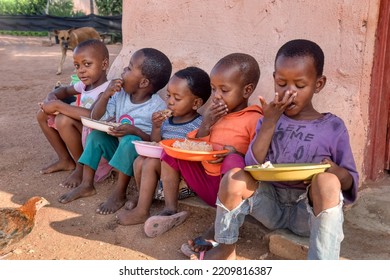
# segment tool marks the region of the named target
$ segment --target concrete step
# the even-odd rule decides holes
[[[269,256],[273,256],[277,259],[292,260],[306,260],[308,251],[309,243],[309,238],[299,236],[286,229],[280,229],[272,231],[265,227],[251,216],[247,216],[244,224],[250,224],[253,226],[247,228],[252,231],[256,231],[257,233],[261,235],[268,245]],[[215,210],[215,208],[209,206],[197,197],[193,197],[182,200],[178,203],[192,207],[196,212],[196,208],[210,209]],[[264,258],[264,253],[258,256],[260,259]],[[347,259],[342,257],[341,259]]]
[[[282,229],[280,230],[276,230],[269,233],[266,237],[268,240],[269,252],[272,254],[284,259],[295,260],[303,260],[307,259],[308,248],[309,242],[309,238],[302,237],[295,234],[288,230]]]
[[[341,245],[341,255],[340,259],[361,260],[390,260],[390,254],[390,174],[388,174],[380,181],[376,182],[366,183],[359,192],[359,199],[352,205],[345,207],[344,216],[344,239]],[[286,259],[299,260],[306,259],[308,249],[309,239],[298,236],[287,230],[281,230],[271,231],[267,229],[253,218],[248,216],[245,222],[253,224],[249,227],[251,231],[249,235],[255,233],[267,243],[269,254],[274,256],[278,259]],[[206,207],[214,209],[203,202],[197,197],[192,197],[179,202],[194,207]]]
[[[263,237],[268,243],[268,249],[270,254],[275,256],[279,259],[283,259],[302,260],[306,259],[307,254],[308,250],[309,239],[298,236],[287,230],[281,230],[271,231],[266,228],[252,217],[248,215],[244,223],[248,223],[256,226],[256,228],[251,227],[251,230],[255,230],[261,233]],[[178,201],[180,205],[183,204],[194,208],[215,209],[205,204],[202,200],[197,197],[193,197]],[[258,256],[261,258],[263,256]]]

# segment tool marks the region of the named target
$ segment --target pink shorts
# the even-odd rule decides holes
[[[47,119],[47,123],[49,127],[56,129],[55,121],[55,117],[57,116],[54,115],[48,115]]]
[[[210,206],[215,207],[221,176],[214,176],[208,175],[200,162],[182,160],[174,158],[168,155],[163,151],[161,156],[161,160],[165,162],[170,166],[177,171],[179,171],[190,189],[196,193],[200,198]],[[228,171],[233,168],[244,168],[245,166],[244,158],[237,154],[230,154],[224,158],[221,168],[221,174],[223,175]]]

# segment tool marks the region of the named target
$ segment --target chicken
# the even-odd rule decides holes
[[[36,196],[31,198],[23,205],[17,208],[4,208],[0,209],[0,251],[1,251],[10,245],[19,241],[29,234],[32,230],[35,224],[35,216],[38,210],[49,203],[45,198]]]

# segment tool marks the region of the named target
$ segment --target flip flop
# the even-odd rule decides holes
[[[191,259],[203,260],[205,255],[206,251],[202,251],[198,252],[193,251],[188,244],[182,244],[181,248],[181,252],[185,255]],[[193,257],[195,256],[196,258]]]
[[[186,219],[189,214],[188,212],[184,211],[177,213],[167,216],[153,216],[151,217],[145,222],[144,227],[145,234],[149,237],[155,237],[160,235],[168,231],[174,227],[179,225],[183,223]]]
[[[214,248],[219,245],[219,243],[214,241],[206,241],[203,237],[199,236],[194,239],[193,238],[194,245],[201,246],[206,246],[210,247],[208,250],[210,249]],[[181,247],[181,252],[185,255],[189,257],[194,254],[200,254],[198,253],[203,252],[208,251],[206,250],[205,250],[198,252],[194,251],[188,243],[184,243]]]
[[[199,246],[206,246],[210,247],[210,249],[215,247],[218,246],[218,242],[213,241],[209,241],[205,240],[202,236],[199,236],[194,239],[193,238],[194,245]]]
[[[199,254],[198,260],[203,260],[204,259],[205,251],[201,251]]]

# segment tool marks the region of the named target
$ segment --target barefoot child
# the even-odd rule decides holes
[[[96,192],[93,178],[100,159],[104,157],[112,167],[119,171],[118,179],[110,196],[105,202],[100,205],[96,211],[100,214],[110,214],[115,212],[124,205],[126,198],[126,192],[128,184],[133,173],[133,163],[137,155],[132,140],[150,141],[150,135],[152,127],[152,113],[164,109],[166,105],[157,92],[167,84],[171,74],[172,66],[166,55],[156,49],[144,48],[135,52],[132,56],[128,67],[124,68],[121,79],[113,80],[95,104],[91,114],[92,119],[109,120],[114,119],[120,126],[110,129],[109,133],[94,130],[88,135],[86,146],[79,160],[83,167],[83,175],[82,182],[74,189],[58,198],[61,203],[67,203],[79,198],[94,195]]]
[[[82,166],[77,163],[80,156],[83,150],[82,141],[82,134],[89,132],[83,128],[80,118],[82,116],[89,117],[92,104],[96,101],[99,95],[107,88],[108,84],[106,74],[109,64],[109,55],[108,50],[104,43],[98,40],[89,40],[83,42],[76,47],[73,54],[74,65],[76,69],[77,75],[80,81],[73,85],[65,87],[60,87],[49,93],[37,115],[38,122],[44,134],[54,149],[58,156],[58,160],[40,171],[44,174],[60,171],[74,170],[70,175],[61,185],[65,187],[74,187],[81,182],[82,174]],[[80,95],[80,105],[76,106],[70,105],[64,101],[68,98],[75,95]]]
[[[188,138],[195,138],[221,144],[230,152],[211,162],[199,162],[180,160],[169,156],[165,153],[162,154],[161,175],[163,186],[165,202],[165,207],[159,215],[150,217],[145,223],[145,233],[150,237],[155,237],[184,222],[188,214],[184,211],[177,213],[179,179],[183,177],[189,188],[193,190],[201,199],[215,208],[215,204],[221,176],[230,169],[236,167],[244,167],[244,156],[250,142],[254,136],[257,121],[261,116],[262,109],[257,105],[248,106],[248,100],[255,89],[260,76],[260,70],[257,61],[250,55],[239,53],[233,53],[222,58],[213,68],[210,75],[212,92],[212,101],[210,106],[205,110],[200,128],[188,134]]]
[[[311,237],[307,259],[339,259],[340,245],[343,239],[343,202],[352,203],[356,198],[359,179],[349,141],[348,133],[343,121],[331,113],[320,113],[313,107],[312,98],[324,88],[327,78],[323,75],[324,55],[319,45],[307,40],[292,40],[283,45],[276,54],[274,80],[276,95],[269,104],[260,96],[260,101],[264,111],[264,118],[259,120],[255,139],[251,143],[245,158],[247,165],[259,164],[269,161],[274,164],[281,163],[329,163],[330,167],[323,173],[315,175],[310,182],[299,181],[291,182],[257,182],[249,173],[239,168],[233,169],[223,177],[218,195],[217,208],[215,223],[215,240],[220,244],[203,254],[205,259],[236,259],[236,244],[239,234],[239,229],[246,215],[250,214],[269,229],[287,228],[298,235]],[[192,258],[200,257],[193,254]]]
[[[207,100],[210,96],[211,92],[210,79],[206,72],[196,67],[189,67],[175,73],[168,83],[167,88],[167,107],[171,112],[172,116],[167,119],[161,111],[154,113],[152,119],[153,125],[152,129],[151,140],[157,142],[163,139],[185,138],[188,133],[200,127],[202,118],[197,111]],[[138,156],[134,163],[134,168],[135,180],[139,190],[139,196],[137,204],[135,208],[131,210],[126,210],[117,214],[118,223],[125,225],[143,224],[150,215],[150,208],[161,171],[161,161],[157,158],[150,158],[142,156]]]

